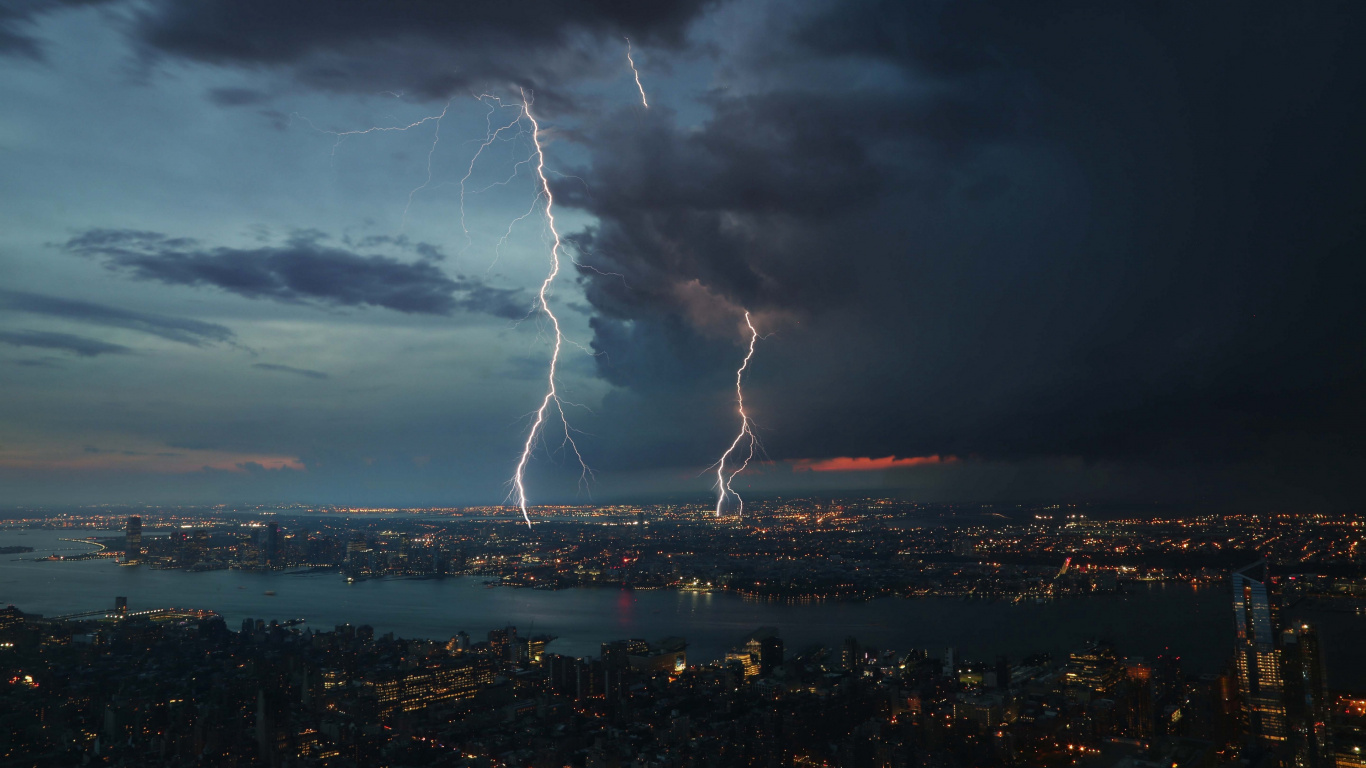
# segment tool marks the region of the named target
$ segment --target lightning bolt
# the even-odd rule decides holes
[[[626,55],[629,67],[632,71],[641,96],[643,106],[648,109],[649,105],[641,82],[639,73],[633,59],[631,45],[629,38],[624,38],[627,43]]]
[[[466,240],[466,249],[472,245],[472,241],[466,218],[466,184],[474,172],[475,165],[484,151],[501,138],[505,131],[518,127],[518,133],[511,138],[521,134],[521,108],[516,119],[495,129],[492,123],[494,113],[498,110],[507,107],[498,97],[482,94],[476,98],[487,106],[485,139],[471,158],[467,171],[459,182],[459,202],[460,224]],[[514,165],[513,174],[508,180],[515,177],[522,164],[529,161],[529,158]],[[514,220],[513,224],[530,214],[526,214]],[[510,236],[512,223],[508,231]],[[536,205],[534,200],[531,208]]]
[[[452,100],[448,100],[446,105],[436,119],[432,142],[427,156],[426,171],[426,178],[424,182],[410,191],[401,217],[400,232],[406,229],[409,214],[415,195],[430,185],[432,180],[432,161],[440,139],[441,122],[450,108]]]
[[[545,160],[538,122],[530,110],[530,102],[522,90],[522,112],[532,125],[531,134],[536,162],[535,167],[539,188],[538,196],[544,195],[544,212],[553,243],[550,254],[551,267],[538,292],[538,305],[553,327],[553,344],[547,379],[547,391],[534,417],[512,479],[513,489],[519,508],[527,525],[531,526],[524,482],[525,472],[535,444],[545,424],[548,413],[553,405],[564,427],[564,443],[572,449],[582,468],[585,476],[590,472],[573,438],[556,385],[556,376],[559,357],[564,340],[559,321],[548,303],[548,297],[561,267],[560,257],[561,239],[556,226],[553,208],[553,197],[545,170]]]
[[[411,207],[416,194],[429,186],[432,181],[432,160],[440,139],[440,127],[449,110],[454,99],[448,100],[440,113],[424,117],[407,125],[381,126],[374,126],[364,129],[344,131],[336,131],[320,128],[304,115],[297,113],[291,113],[290,118],[298,117],[313,130],[333,136],[335,140],[331,152],[334,162],[338,150],[347,137],[374,133],[389,132],[405,132],[424,125],[429,122],[435,123],[432,143],[428,151],[426,169],[426,178],[424,182],[410,191],[401,218],[400,231],[405,230]],[[401,99],[402,94],[386,91],[384,93]]]
[[[546,316],[553,330],[552,352],[547,375],[547,390],[533,416],[531,425],[513,475],[509,497],[514,497],[525,522],[531,527],[525,484],[526,471],[535,445],[542,436],[552,409],[564,427],[563,445],[572,450],[582,469],[581,479],[586,481],[593,476],[575,441],[565,411],[565,405],[577,405],[561,398],[557,386],[557,373],[561,350],[566,342],[580,346],[564,337],[559,320],[549,304],[549,297],[561,268],[561,252],[563,245],[554,217],[554,200],[548,180],[539,123],[531,110],[531,102],[523,88],[521,104],[506,104],[497,97],[485,94],[475,97],[487,106],[486,134],[470,160],[466,172],[459,181],[459,220],[468,247],[472,242],[466,219],[467,184],[482,153],[496,142],[524,136],[523,117],[531,124],[531,156],[514,164],[510,177],[478,191],[508,184],[519,174],[522,165],[535,164],[537,192],[527,211],[510,222],[507,231],[495,246],[495,259],[517,223],[529,217],[543,199],[543,210],[553,242],[550,251],[550,270],[539,287],[536,308]],[[359,130],[333,131],[319,128],[302,115],[297,115],[313,129],[334,136],[332,154],[334,158],[339,147],[348,137],[378,132],[407,131],[432,122],[436,123],[432,144],[428,151],[426,180],[409,192],[402,219],[405,226],[414,196],[432,183],[432,159],[440,139],[440,125],[453,103],[449,100],[440,113],[422,118],[407,125],[377,126]],[[518,107],[517,118],[494,127],[493,116],[499,109]],[[643,103],[648,109],[648,103],[631,55],[628,38],[628,60],[635,75]],[[593,269],[601,274],[625,277]]]
[[[734,478],[747,467],[754,455],[757,443],[757,439],[752,430],[752,422],[745,411],[742,386],[743,376],[752,359],[759,336],[751,321],[749,312],[745,311],[744,318],[750,333],[748,351],[736,374],[737,411],[741,421],[740,429],[733,441],[716,464],[717,476],[716,486],[718,493],[715,515],[720,518],[727,496],[733,496],[738,504],[737,514],[743,514],[743,499],[733,489],[731,485]],[[748,450],[739,467],[726,475],[726,462],[746,438],[748,442]]]

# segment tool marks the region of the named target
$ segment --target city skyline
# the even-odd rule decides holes
[[[16,603],[0,609],[0,760],[57,765],[141,763],[338,766],[608,766],[645,757],[651,765],[888,768],[928,764],[1118,768],[1137,765],[1359,768],[1366,739],[1366,671],[1358,643],[1362,621],[1361,519],[1354,515],[1257,514],[1106,518],[1045,506],[1012,517],[866,498],[757,502],[749,517],[716,523],[708,504],[568,509],[528,531],[515,509],[446,510],[406,516],[165,509],[127,516],[91,511],[7,520],[0,530],[0,582]],[[897,525],[932,512],[939,523]]]

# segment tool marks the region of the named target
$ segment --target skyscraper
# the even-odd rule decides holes
[[[134,564],[141,563],[143,559],[142,538],[142,522],[140,516],[131,516],[127,518],[126,529],[125,556],[125,564]]]
[[[496,657],[505,660],[511,660],[511,650],[513,641],[517,636],[516,626],[509,626],[504,629],[496,629],[488,632],[488,642]]]
[[[1304,768],[1324,768],[1333,764],[1330,741],[1331,723],[1331,705],[1327,688],[1327,682],[1317,630],[1309,624],[1300,622],[1284,631],[1281,636],[1290,738],[1295,764]]]
[[[840,661],[843,669],[850,670],[854,669],[858,664],[860,660],[859,655],[859,645],[855,637],[851,636],[847,636],[844,640],[841,649]]]
[[[269,522],[263,531],[263,539],[261,548],[265,565],[270,568],[279,567],[279,525],[275,522]]]
[[[1268,562],[1262,560],[1232,573],[1232,592],[1236,634],[1235,655],[1244,724],[1248,733],[1263,742],[1280,743],[1287,739],[1285,692],[1278,639],[1275,629],[1276,619],[1271,598]]]

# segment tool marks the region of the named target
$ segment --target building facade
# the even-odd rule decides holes
[[[1281,651],[1276,630],[1276,611],[1272,599],[1269,569],[1267,561],[1260,561],[1232,573],[1232,592],[1236,634],[1235,657],[1244,726],[1252,737],[1269,744],[1279,744],[1287,739],[1288,733]]]

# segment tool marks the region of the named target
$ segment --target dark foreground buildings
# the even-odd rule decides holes
[[[1282,626],[1283,595],[1265,562],[1233,572],[1233,657],[1225,674],[1189,676],[1175,657],[1127,658],[1103,639],[1077,648],[1065,658],[969,659],[949,649],[877,649],[850,637],[828,647],[786,648],[776,629],[762,628],[740,638],[723,662],[690,662],[683,638],[604,642],[596,659],[554,654],[552,637],[525,637],[512,626],[439,642],[379,636],[368,626],[341,625],[324,632],[251,619],[232,632],[216,614],[200,611],[112,611],[95,619],[42,620],[11,607],[0,611],[0,766],[503,766],[601,768],[684,768],[710,766],[840,766],[848,768],[954,768],[972,766],[1084,766],[1095,768],[1327,767],[1366,768],[1366,698],[1328,690],[1317,630],[1306,623]]]

